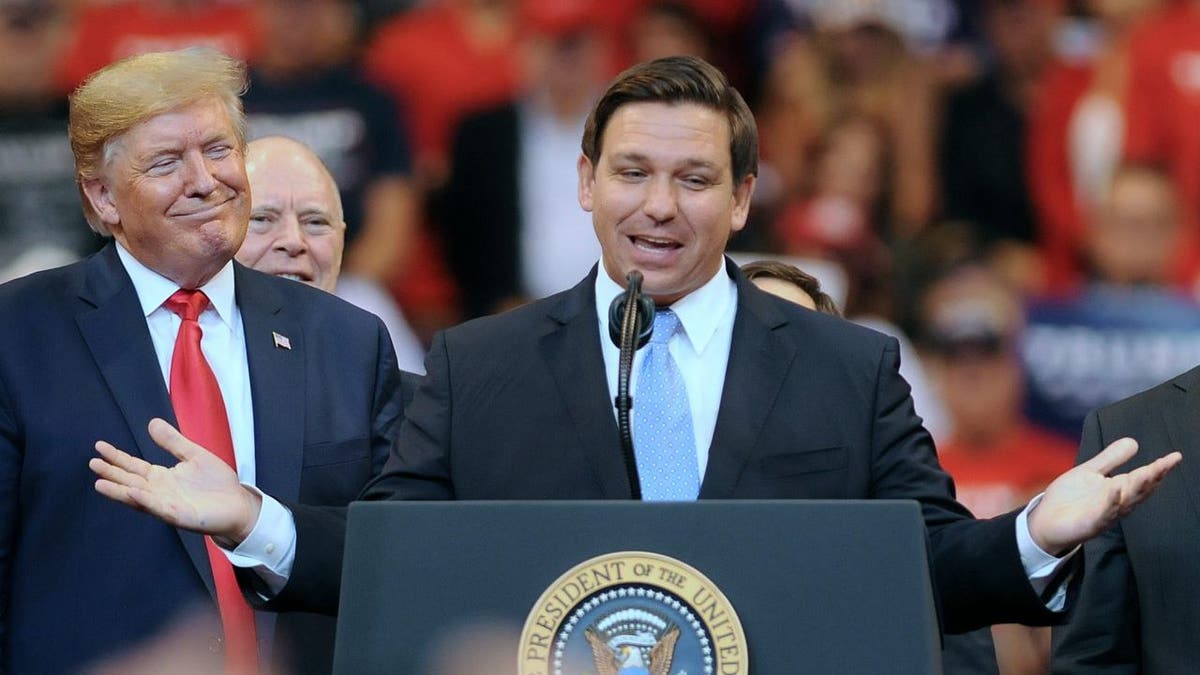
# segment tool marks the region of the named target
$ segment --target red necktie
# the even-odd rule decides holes
[[[170,396],[181,433],[189,439],[207,449],[237,471],[231,435],[222,396],[216,379],[201,350],[202,330],[197,319],[210,302],[202,291],[179,289],[163,305],[182,318],[176,339],[170,372]],[[239,587],[229,560],[216,546],[210,537],[205,537],[225,639],[225,664],[227,673],[257,673],[257,645],[254,615]]]

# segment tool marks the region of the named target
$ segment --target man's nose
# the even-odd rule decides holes
[[[669,177],[657,177],[651,179],[647,185],[647,190],[643,206],[644,213],[653,220],[660,223],[673,219],[677,210],[677,197],[673,183]]]
[[[302,228],[297,217],[293,214],[285,213],[280,219],[278,225],[280,229],[279,234],[275,241],[275,248],[285,252],[290,256],[297,256],[307,251],[307,245]]]
[[[184,157],[186,183],[185,188],[189,197],[206,197],[217,189],[219,182],[215,176],[215,168],[209,159],[201,152],[188,152]]]

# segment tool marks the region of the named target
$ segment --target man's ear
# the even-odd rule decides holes
[[[91,206],[102,222],[111,232],[120,225],[120,218],[111,191],[100,177],[81,179],[82,191]]]
[[[595,173],[595,168],[587,156],[581,153],[577,161],[578,183],[578,200],[580,205],[584,211],[591,212],[593,208],[593,199],[592,190],[594,183]]]
[[[748,219],[754,189],[756,185],[756,175],[747,175],[735,188],[733,196],[734,204],[732,212],[732,230],[736,232],[744,228]]]

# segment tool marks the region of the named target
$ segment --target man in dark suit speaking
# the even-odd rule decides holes
[[[384,471],[363,493],[364,499],[625,499],[631,496],[612,407],[619,357],[607,334],[607,308],[632,268],[645,274],[645,288],[657,305],[654,340],[637,355],[633,428],[637,474],[646,499],[815,498],[917,499],[929,530],[937,585],[948,630],[963,630],[995,622],[1047,622],[1066,600],[1062,585],[1047,584],[1073,547],[1102,529],[1144,497],[1179,458],[1176,454],[1120,477],[1104,475],[1134,452],[1134,443],[1119,441],[1090,463],[1063,475],[1034,506],[996,519],[976,522],[953,498],[951,481],[938,465],[932,442],[912,408],[908,387],[898,374],[897,343],[890,338],[790,304],[756,289],[722,256],[728,237],[745,225],[757,170],[757,136],[751,111],[718,70],[698,59],[674,57],[636,66],[616,78],[586,122],[579,166],[579,204],[590,213],[603,251],[601,263],[577,287],[511,312],[467,323],[438,335],[427,359],[428,377],[416,395]],[[176,434],[166,446],[182,461],[168,472],[99,443],[100,458],[92,459],[99,492],[185,527],[207,530],[231,545],[254,548],[268,541],[295,554],[263,577],[274,608],[336,607],[343,526],[331,512],[297,506],[284,528],[266,527],[230,470],[197,445]],[[208,489],[201,492],[179,478],[201,475]]]
[[[275,633],[275,614],[252,612],[239,591],[228,558],[206,539],[131,511],[98,495],[85,465],[97,438],[109,439],[151,463],[174,462],[158,445],[170,421],[221,453],[231,476],[287,502],[344,506],[383,464],[401,414],[399,381],[390,340],[379,320],[317,289],[250,270],[231,261],[246,232],[251,200],[243,161],[245,125],[238,96],[245,86],[244,67],[211,49],[136,56],[98,72],[72,96],[69,130],[86,217],[96,231],[115,240],[91,259],[0,285],[0,622],[0,672],[68,673],[148,639],[184,618],[199,614],[202,629],[185,651],[209,655],[216,669],[250,674],[266,663]]]

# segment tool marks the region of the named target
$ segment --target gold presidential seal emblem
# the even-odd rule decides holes
[[[560,576],[540,597],[529,614],[520,638],[519,675],[745,675],[748,671],[748,657],[743,629],[732,605],[710,579],[683,562],[655,553],[631,551],[605,554],[580,563]]]

